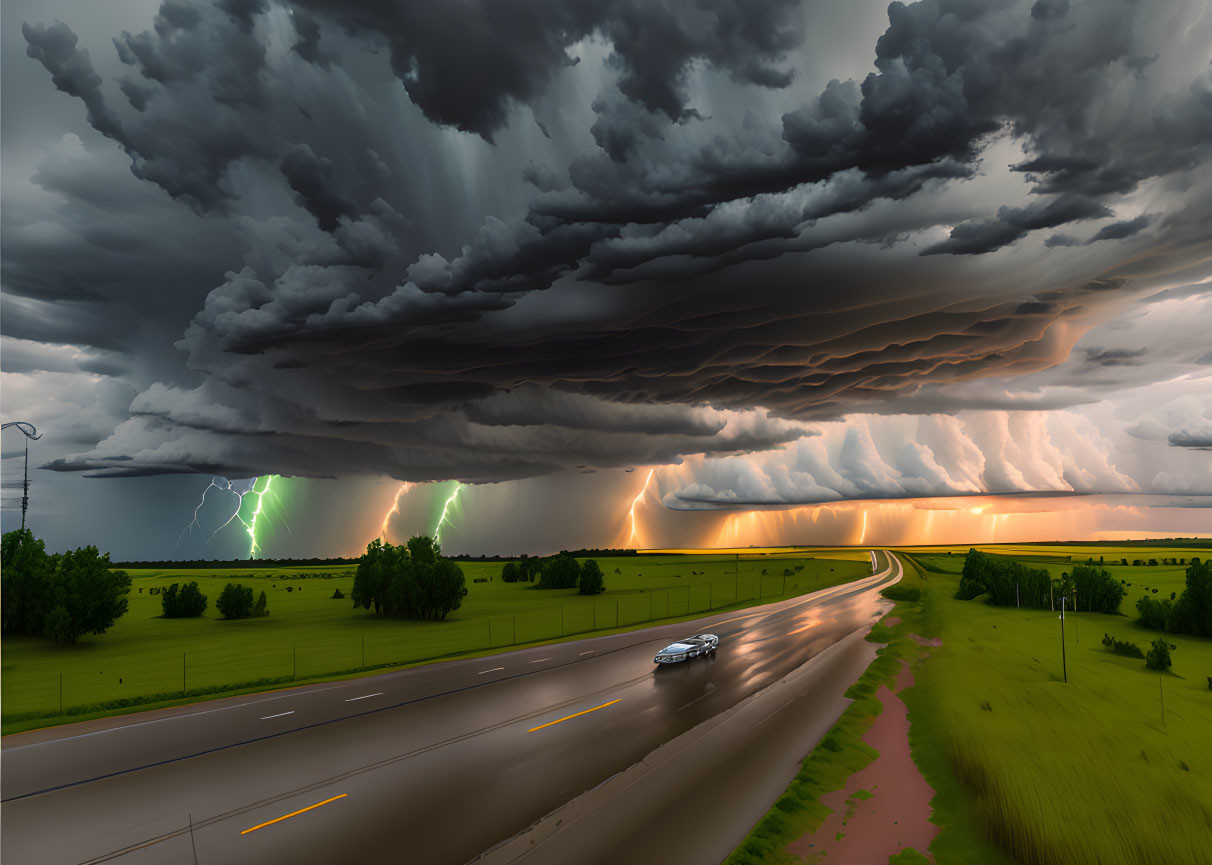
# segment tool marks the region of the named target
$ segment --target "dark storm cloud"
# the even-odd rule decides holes
[[[369,0],[336,3],[328,0],[299,0],[295,3],[350,30],[371,35],[388,43],[393,67],[414,102],[435,122],[475,133],[489,140],[508,122],[513,105],[534,103],[549,87],[554,76],[572,62],[567,50],[593,34],[611,43],[611,62],[619,72],[618,88],[631,102],[675,120],[696,114],[686,103],[685,83],[691,63],[703,61],[741,81],[774,88],[787,87],[792,74],[778,64],[802,40],[795,0],[718,0],[653,4],[639,0],[469,0],[453,4],[386,4]]]
[[[996,219],[971,221],[960,224],[951,230],[948,240],[926,249],[923,254],[979,254],[993,251],[1025,237],[1029,232],[1080,220],[1103,218],[1112,215],[1108,208],[1090,199],[1072,196],[1062,196],[1048,203],[1037,203],[1021,208],[1002,207],[999,211]]]
[[[1063,3],[894,2],[869,76],[793,91],[794,51],[803,36],[796,4],[782,0],[755,3],[479,2],[440,5],[312,2],[209,5],[169,0],[148,31],[114,41],[129,76],[115,82],[128,104],[115,100],[66,25],[27,28],[28,47],[59,89],[82,100],[95,130],[120,145],[134,174],[194,211],[226,224],[244,250],[207,263],[211,289],[177,344],[204,384],[142,384],[127,421],[96,447],[55,461],[52,467],[111,475],[183,471],[325,475],[381,471],[406,479],[498,480],[581,466],[621,466],[770,448],[806,435],[800,419],[1031,403],[1017,394],[979,393],[979,380],[1038,372],[1064,359],[1083,328],[1128,292],[1171,271],[1175,257],[1198,258],[1207,239],[1180,205],[1171,215],[1166,255],[1150,256],[1136,219],[1103,227],[1089,259],[1054,248],[1046,264],[985,265],[986,253],[1072,223],[1109,218],[1141,182],[1202,164],[1212,106],[1206,74],[1181,66],[1182,87],[1163,93],[1132,60],[1154,50],[1137,39],[1144,13],[1132,4],[1069,8]],[[415,202],[433,179],[399,142],[417,139],[467,149],[469,169],[430,212]],[[739,125],[708,117],[700,89],[726,79],[736,92],[781,100],[770,117],[757,109]],[[589,39],[609,44],[594,99],[572,106],[570,57]],[[47,266],[16,273],[28,295],[84,298],[91,281]],[[1160,119],[1133,115],[1110,135],[1098,107],[1122,86],[1157,104]],[[541,154],[517,144],[516,117],[561,116],[561,107],[586,120],[576,144],[559,123],[545,122]],[[1010,178],[984,186],[988,151],[1010,141],[1030,156]],[[480,230],[428,241],[425,233],[474,207]],[[380,72],[430,120],[385,110]],[[533,199],[491,198],[504,170],[533,187]],[[51,315],[43,332],[24,324],[26,338],[50,341]],[[366,53],[386,44],[391,68]]]
[[[298,144],[287,151],[281,162],[281,170],[302,205],[315,216],[321,229],[327,232],[334,231],[341,217],[356,218],[357,212],[355,203],[344,195],[336,185],[331,160],[316,155],[307,144]]]

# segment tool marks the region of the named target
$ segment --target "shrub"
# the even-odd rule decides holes
[[[1102,643],[1111,649],[1114,653],[1134,658],[1145,659],[1145,654],[1136,644],[1124,641],[1120,641],[1112,636],[1105,634]]]
[[[175,618],[198,617],[204,612],[208,604],[207,596],[201,593],[196,582],[192,582],[179,589],[177,582],[170,585],[162,596],[162,613],[165,618]]]
[[[1172,665],[1169,647],[1164,639],[1157,639],[1152,642],[1150,651],[1146,657],[1146,668],[1161,671],[1167,671]]]
[[[793,575],[793,571],[790,569],[784,569],[783,574],[784,577],[789,577]]]
[[[896,601],[916,601],[920,600],[921,592],[919,588],[912,586],[905,586],[898,583],[881,590],[881,594],[888,599]]]
[[[513,583],[519,581],[519,574],[518,569],[514,562],[507,562],[503,565],[501,577],[504,582]]]
[[[333,595],[330,597],[333,599],[344,599],[345,596],[338,587],[334,591]]]

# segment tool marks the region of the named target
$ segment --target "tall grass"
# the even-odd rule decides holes
[[[1212,641],[1175,637],[1174,676],[1146,671],[1143,661],[1115,655],[1100,645],[1101,635],[1124,619],[1100,614],[1068,615],[1066,623],[1067,685],[1063,679],[1057,615],[953,600],[956,578],[930,573],[926,602],[937,616],[944,645],[923,668],[910,702],[912,720],[941,742],[956,778],[970,793],[980,828],[988,839],[1026,865],[1159,865],[1212,863],[1212,692],[1203,686],[1205,671],[1212,670]]]

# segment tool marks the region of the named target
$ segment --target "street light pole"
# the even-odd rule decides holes
[[[6,429],[10,427],[16,427],[26,436],[24,460],[23,491],[21,508],[22,512],[21,531],[25,530],[29,488],[28,469],[28,440],[38,440],[41,436],[34,425],[23,421],[17,421],[1,424],[0,429]]]

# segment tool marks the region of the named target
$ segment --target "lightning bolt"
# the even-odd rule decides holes
[[[411,490],[414,484],[410,482],[402,482],[398,489],[391,508],[385,514],[381,522],[380,533],[379,538],[386,542],[387,538],[388,530],[391,518],[399,515],[400,499]]]
[[[629,511],[630,523],[630,534],[628,538],[628,545],[635,546],[637,535],[637,529],[636,508],[643,497],[654,475],[655,470],[653,467],[649,472],[642,488],[633,501]]]
[[[451,507],[455,503],[459,493],[464,485],[455,480],[455,488],[444,504],[441,515],[435,527],[434,534],[434,539],[440,548],[441,542],[441,532],[443,524],[450,525],[453,529],[454,525],[449,518],[449,512]]]
[[[248,493],[257,495],[257,502],[249,521],[245,522],[245,527],[250,538],[250,558],[253,558],[260,548],[257,542],[256,533],[257,520],[262,511],[265,495],[269,493],[271,484],[274,476],[266,476],[264,487],[258,491],[256,485],[259,478],[254,479],[253,484]]]
[[[235,507],[225,521],[215,529],[207,539],[207,544],[221,531],[235,521],[239,521],[250,538],[250,559],[261,549],[257,541],[257,523],[263,512],[269,516],[264,510],[266,495],[272,495],[272,500],[277,501],[276,493],[271,494],[272,482],[277,475],[254,477],[248,489],[240,492],[229,479],[212,477],[193,513],[193,518],[183,531],[177,542],[178,547],[186,535],[192,536],[192,530],[194,526],[202,528],[197,516],[206,502],[207,494],[211,488],[224,492],[230,492],[238,498]],[[256,503],[251,515],[246,520],[241,514],[245,498],[250,495],[256,497]],[[264,478],[265,484],[258,489],[258,484]]]

